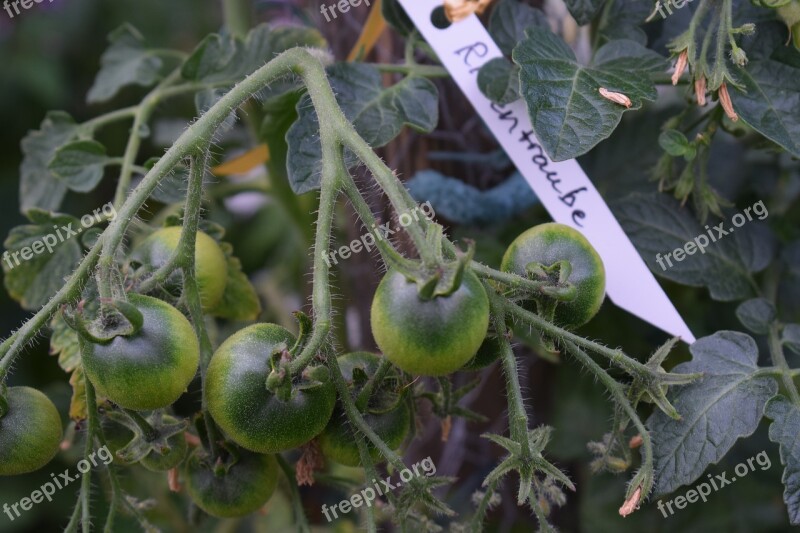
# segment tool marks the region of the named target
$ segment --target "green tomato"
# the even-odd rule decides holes
[[[94,344],[80,337],[83,353],[82,362],[86,375],[94,385],[98,393],[124,408],[140,411],[160,409],[172,404],[184,393],[197,372],[199,361],[199,345],[191,324],[177,309],[155,298],[130,293],[128,299],[143,315],[143,325],[139,331],[129,336],[117,336],[110,343]]]
[[[203,232],[197,232],[195,256],[196,276],[203,311],[210,312],[215,308],[222,298],[227,284],[227,261],[224,253],[215,240]],[[157,230],[146,239],[131,253],[131,258],[154,268],[158,268],[167,263],[177,247],[180,239],[182,228],[178,226],[173,226]]]
[[[293,387],[289,400],[285,401],[267,389],[266,380],[271,371],[269,356],[282,346],[290,349],[295,342],[294,336],[284,328],[274,324],[255,324],[239,331],[226,340],[213,355],[206,374],[205,393],[209,410],[214,419],[233,441],[246,449],[260,453],[274,453],[295,448],[310,441],[322,431],[330,419],[335,405],[336,393],[330,380],[312,388]]]
[[[58,452],[62,436],[62,427],[61,418],[54,404],[42,392],[28,387],[9,387],[7,391],[6,398],[8,405],[8,411],[0,420],[0,476],[20,475],[36,471],[48,464]]]
[[[555,223],[548,223],[533,227],[519,235],[510,245],[506,251],[501,264],[501,270],[527,277],[526,265],[535,262],[548,267],[562,260],[568,260],[572,268],[568,281],[577,287],[577,297],[571,301],[558,303],[555,313],[555,319],[559,324],[570,327],[576,327],[587,323],[599,310],[605,295],[605,270],[600,256],[584,236],[576,230],[566,225]]]
[[[392,396],[384,385],[374,390],[366,410],[362,415],[367,423],[392,450],[396,450],[403,444],[410,430],[411,412],[406,402]],[[356,467],[362,465],[355,436],[342,406],[337,401],[337,406],[330,421],[317,440],[324,455],[335,462],[349,466]],[[367,377],[371,377],[379,366],[381,356],[366,352],[354,352],[337,357],[343,375],[348,382],[352,382],[354,369],[360,368]],[[368,440],[364,439],[373,462],[379,462],[381,458],[379,450]],[[357,396],[364,384],[352,386],[353,395]],[[384,404],[388,402],[391,404],[388,409]]]
[[[485,290],[477,276],[471,271],[465,271],[461,286],[449,296],[439,296],[427,301],[419,297],[416,284],[407,280],[399,271],[390,270],[379,284],[372,303],[371,312],[371,326],[377,345],[388,359],[400,369],[416,375],[439,376],[451,373],[461,368],[474,356],[486,336],[489,320],[489,304]]]
[[[184,433],[179,433],[167,439],[170,449],[166,454],[162,454],[152,451],[139,462],[145,469],[155,472],[164,472],[175,468],[183,462],[187,455],[188,447]],[[178,420],[168,415],[163,417],[163,423],[168,424],[177,424]]]
[[[195,504],[208,514],[221,518],[229,518],[245,516],[258,510],[266,504],[276,489],[278,478],[278,463],[273,455],[263,455],[242,451],[237,461],[231,465],[215,468],[204,451],[199,448],[186,460],[185,479],[188,493]]]

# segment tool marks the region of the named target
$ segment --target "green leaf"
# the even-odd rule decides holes
[[[488,98],[494,102],[500,104],[507,104],[515,101],[520,98],[519,91],[519,67],[505,58],[499,57],[491,60],[483,65],[479,71],[477,80],[481,92]]]
[[[713,299],[720,301],[740,300],[753,296],[752,273],[759,272],[768,266],[776,252],[776,240],[769,228],[754,221],[734,230],[730,221],[724,221],[722,228],[730,235],[719,237],[715,227],[717,222],[709,222],[708,229],[700,225],[694,217],[674,199],[662,194],[633,194],[613,204],[614,213],[646,263],[655,274],[684,285],[707,287]],[[687,242],[694,242],[693,255],[685,255],[681,261],[676,261],[672,255],[677,248],[685,248]],[[699,251],[699,245],[703,245],[704,252]]]
[[[68,326],[64,319],[61,310],[53,317],[50,325],[52,332],[50,340],[50,354],[58,357],[58,365],[66,372],[71,372],[81,365],[81,359],[78,335],[75,331]]]
[[[522,96],[525,100],[535,133],[550,157],[557,161],[570,159],[587,152],[613,132],[627,108],[600,96],[599,88],[626,95],[632,102],[630,110],[640,109],[645,100],[656,100],[657,94],[649,75],[658,63],[666,64],[661,56],[633,41],[614,41],[601,48],[597,53],[594,67],[587,67],[580,65],[571,49],[557,36],[546,30],[533,28],[527,31],[527,38],[520,42],[513,52],[513,59],[520,67],[520,87]]]
[[[229,243],[221,242],[220,246],[225,254],[228,266],[226,287],[221,301],[211,313],[216,316],[233,320],[251,321],[257,319],[261,312],[261,305],[257,293],[247,277],[242,271],[241,262],[233,254],[233,248]]]
[[[675,130],[665,130],[659,137],[659,145],[670,155],[674,157],[679,157],[684,155],[691,148],[688,140],[682,132]]]
[[[585,25],[592,21],[599,11],[605,2],[605,0],[565,0],[565,3],[570,13],[579,25]]]
[[[550,28],[547,18],[543,11],[534,8],[517,0],[500,0],[493,9],[488,26],[488,31],[505,56],[510,56],[517,43],[525,38],[525,30],[531,27],[537,27],[546,29]]]
[[[739,79],[745,91],[733,87],[730,93],[734,108],[744,122],[769,139],[781,146],[796,157],[800,157],[800,69],[772,60],[751,61],[746,69],[739,69]]]
[[[3,255],[2,264],[5,274],[4,283],[9,294],[27,310],[39,310],[63,285],[64,279],[73,272],[82,257],[82,252],[79,240],[63,227],[67,227],[74,232],[81,232],[82,228],[77,218],[67,215],[55,214],[32,208],[27,214],[32,224],[19,226],[11,230],[4,243],[7,253]]]
[[[784,500],[788,509],[789,517],[792,524],[800,525],[800,440],[798,436],[800,432],[800,409],[784,397],[779,395],[769,401],[765,409],[765,415],[773,421],[769,429],[769,437],[771,441],[779,444],[781,462],[785,467],[782,478],[785,487]]]
[[[383,87],[380,72],[371,65],[356,63],[339,63],[328,68],[329,80],[342,110],[361,137],[373,147],[382,147],[398,135],[405,124],[419,132],[431,132],[438,122],[438,91],[432,82],[424,78],[411,76],[388,88]],[[289,180],[295,193],[300,194],[319,188],[321,168],[321,149],[317,116],[307,95],[297,105],[298,119],[287,132]],[[347,163],[354,162],[351,155]]]
[[[69,189],[79,192],[88,192],[94,189],[103,178],[105,167],[114,161],[106,156],[106,148],[96,141],[90,140],[74,141],[58,149],[48,167],[51,172],[65,183]]]
[[[21,212],[25,213],[31,209],[36,208],[48,211],[54,211],[59,208],[67,189],[66,184],[55,177],[48,167],[57,150],[78,136],[79,127],[68,113],[57,111],[50,111],[42,122],[39,130],[30,131],[20,144],[24,157],[20,169],[21,176],[20,183],[20,194]]]
[[[671,371],[677,373],[704,372],[704,377],[689,385],[670,389],[670,400],[682,416],[682,420],[674,420],[656,409],[647,424],[653,434],[656,495],[663,495],[692,482],[702,475],[707,467],[720,461],[740,437],[748,436],[756,430],[761,419],[766,402],[777,392],[777,383],[770,377],[756,377],[758,354],[756,343],[750,336],[739,332],[721,331],[709,337],[698,339],[690,348],[693,357],[691,361],[679,364]]]
[[[796,324],[789,324],[784,327],[781,341],[784,345],[795,353],[800,354],[800,325]]]
[[[615,0],[611,6],[607,16],[602,17],[599,23],[598,30],[602,42],[620,39],[632,40],[642,45],[647,45],[647,35],[641,27],[652,10],[652,5],[640,0]]]
[[[434,170],[422,170],[404,183],[414,198],[421,202],[430,202],[436,215],[454,223],[481,227],[506,221],[529,209],[539,201],[521,174],[517,172],[500,184],[488,190],[480,190],[455,178],[447,177]]]
[[[741,323],[749,330],[754,333],[764,335],[768,333],[770,325],[776,318],[777,314],[775,307],[767,300],[763,298],[755,298],[746,301],[739,305],[736,310],[736,314]]]
[[[103,55],[101,59],[101,67],[87,96],[87,102],[91,104],[105,102],[114,97],[122,88],[132,85],[137,85],[147,87],[154,85],[160,78],[160,71],[163,65],[162,60],[150,52],[145,48],[142,36],[132,25],[125,24],[112,32],[109,36],[110,46]]]
[[[322,48],[326,46],[325,40],[317,30],[311,28],[291,27],[272,27],[266,24],[261,24],[250,31],[244,40],[238,39],[230,36],[210,35],[200,43],[185,62],[182,68],[182,75],[186,80],[201,81],[211,83],[228,82],[233,83],[258,69],[275,56],[293,47],[301,46]]]
[[[383,17],[389,25],[405,37],[409,35],[415,30],[415,26],[403,8],[397,0],[383,0],[381,7]]]

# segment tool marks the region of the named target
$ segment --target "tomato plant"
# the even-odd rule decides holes
[[[4,49],[7,25],[0,20],[0,55],[10,74],[0,108],[37,115],[38,129],[19,131],[28,121],[7,121],[14,142],[1,143],[5,161],[19,156],[19,210],[28,220],[9,229],[1,262],[7,294],[32,314],[0,344],[0,475],[47,475],[50,460],[84,465],[107,446],[114,462],[83,471],[66,531],[115,530],[323,530],[333,508],[333,528],[476,531],[501,529],[587,531],[781,530],[800,521],[795,443],[800,424],[800,304],[800,19],[797,0],[705,0],[667,11],[631,0],[564,1],[562,5],[516,0],[430,2],[436,29],[479,41],[453,50],[480,88],[463,97],[433,40],[427,43],[398,0],[320,6],[303,0],[272,2],[221,0],[221,20],[211,0],[138,5],[124,1],[36,13],[66,51],[54,50],[67,67]],[[687,347],[613,306],[618,297],[647,299],[640,274],[622,272],[602,235],[601,205],[587,206],[588,190],[570,183],[581,166],[681,315],[700,338]],[[725,500],[720,493],[682,510],[678,493],[730,467],[741,481],[726,490],[741,512],[704,512]],[[61,14],[89,38],[101,26],[120,23],[102,55],[92,41],[78,54],[61,39]],[[471,105],[493,110],[509,135],[499,143],[485,135]],[[34,340],[48,337],[52,359],[69,377],[56,379],[37,355]],[[741,469],[759,448],[777,465],[742,479]],[[478,14],[499,53],[479,36],[458,34]],[[553,223],[528,182],[557,197]],[[35,34],[25,25],[14,26],[12,42],[24,51]],[[90,56],[94,80],[82,80],[77,58]],[[534,166],[534,176],[513,169],[521,152]],[[76,103],[71,87],[90,86],[84,107]],[[70,107],[44,114],[36,100]],[[73,76],[68,93],[52,72]],[[425,455],[441,467],[417,472]],[[378,491],[395,474],[402,482]]]

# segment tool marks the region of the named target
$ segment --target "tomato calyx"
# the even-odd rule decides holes
[[[118,411],[111,411],[106,415],[109,419],[129,429],[134,435],[130,442],[117,452],[118,458],[128,463],[135,463],[140,461],[151,454],[165,456],[169,454],[172,449],[172,445],[169,441],[176,436],[184,433],[188,427],[188,421],[184,420],[173,422],[171,417],[164,417],[163,412],[157,410],[146,419],[134,411],[125,410],[125,414]]]
[[[280,399],[286,402],[290,401],[294,390],[306,390],[322,385],[327,382],[327,370],[321,367],[309,367],[303,370],[299,376],[292,376],[290,368],[291,363],[300,353],[308,342],[313,330],[313,323],[310,317],[301,311],[295,311],[293,314],[298,323],[299,332],[295,343],[290,349],[286,343],[277,344],[269,355],[271,370],[266,379],[266,387],[268,391],[274,394]]]
[[[65,306],[63,310],[63,316],[68,326],[74,330],[85,340],[94,344],[108,344],[117,337],[122,336],[126,337],[135,335],[143,328],[144,320],[142,313],[134,305],[127,301],[115,299],[101,299],[97,317],[92,319],[87,315],[84,306],[84,302],[79,303],[75,311]]]

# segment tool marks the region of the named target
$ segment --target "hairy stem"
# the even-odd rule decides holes
[[[780,325],[774,322],[770,327],[768,337],[769,349],[773,365],[779,369],[782,381],[793,404],[800,407],[800,395],[793,380],[793,370],[788,366],[780,339]]]
[[[295,520],[295,529],[300,533],[310,533],[310,528],[303,505],[300,493],[298,487],[296,477],[291,467],[280,454],[274,454],[278,464],[286,477],[289,488]]]

